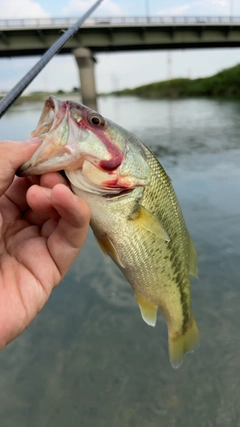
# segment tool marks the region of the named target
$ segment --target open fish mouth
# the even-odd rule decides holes
[[[23,176],[63,170],[73,170],[81,173],[90,169],[98,169],[98,179],[102,175],[102,180],[105,179],[109,171],[100,166],[101,160],[84,148],[89,139],[89,132],[85,124],[84,126],[83,119],[80,112],[71,101],[62,102],[52,95],[45,102],[43,110],[37,126],[30,136],[32,138],[38,137],[43,142],[31,158],[20,167],[18,171],[18,175]],[[117,169],[122,159],[118,162],[117,160],[111,172]]]
[[[24,176],[64,170],[69,167],[74,168],[82,168],[83,159],[82,156],[76,156],[74,152],[74,145],[68,142],[75,139],[73,138],[80,137],[84,138],[84,129],[79,129],[75,130],[71,118],[71,110],[69,102],[62,102],[51,95],[45,102],[42,113],[36,128],[29,137],[33,138],[37,137],[42,140],[42,143],[30,159],[21,166],[17,172],[19,176]]]
[[[35,175],[64,170],[66,176],[72,184],[86,191],[103,195],[106,194],[113,195],[133,189],[138,185],[142,185],[139,180],[129,173],[129,167],[124,171],[125,164],[129,159],[129,151],[127,145],[120,142],[115,143],[113,132],[108,132],[109,123],[98,113],[80,104],[70,101],[61,101],[51,95],[45,102],[42,113],[36,128],[31,135],[32,138],[38,137],[43,141],[32,157],[19,168],[17,172],[19,176]]]

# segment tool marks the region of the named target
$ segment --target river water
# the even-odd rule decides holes
[[[134,98],[109,98],[99,99],[99,112],[136,134],[156,153],[172,180],[198,253],[199,279],[192,280],[192,299],[193,311],[201,333],[201,345],[195,352],[185,357],[183,365],[177,370],[171,368],[168,358],[166,324],[159,313],[156,328],[148,327],[142,320],[131,289],[112,262],[105,261],[91,233],[81,253],[64,280],[54,291],[45,307],[26,331],[0,353],[0,427],[149,427],[240,426],[240,331],[240,140],[240,101],[196,99],[151,101]],[[35,127],[41,112],[42,103],[13,106],[0,122],[0,139],[25,139]]]

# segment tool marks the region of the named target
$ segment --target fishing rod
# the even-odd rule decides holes
[[[0,119],[10,107],[22,93],[26,88],[40,72],[45,66],[53,57],[56,53],[57,54],[68,40],[75,35],[81,26],[85,21],[100,4],[104,0],[98,0],[82,17],[57,40],[45,53],[42,57],[29,71],[8,93],[0,102]]]

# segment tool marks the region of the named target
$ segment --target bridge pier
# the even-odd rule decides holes
[[[81,89],[82,103],[95,110],[97,110],[97,98],[95,82],[94,67],[96,61],[92,54],[91,50],[86,48],[78,48],[73,51],[79,69],[80,83]]]

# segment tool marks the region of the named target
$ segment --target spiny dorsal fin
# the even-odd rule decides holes
[[[149,325],[154,327],[156,323],[157,316],[157,312],[158,308],[157,306],[151,303],[140,295],[135,293],[135,296],[137,300],[141,313],[143,320]]]
[[[115,247],[107,235],[103,236],[96,235],[94,232],[94,235],[104,255],[109,256],[115,261],[115,263],[123,268],[124,268],[124,266],[120,259],[120,258],[117,251]]]
[[[171,241],[166,231],[160,221],[147,209],[139,204],[138,203],[138,207],[135,213],[130,217],[129,216],[129,220],[135,221],[136,224],[150,232],[163,239],[167,241]]]
[[[193,242],[191,238],[189,232],[188,234],[188,239],[189,257],[189,274],[190,274],[195,277],[198,278],[198,270],[197,259],[197,255],[195,247]]]

